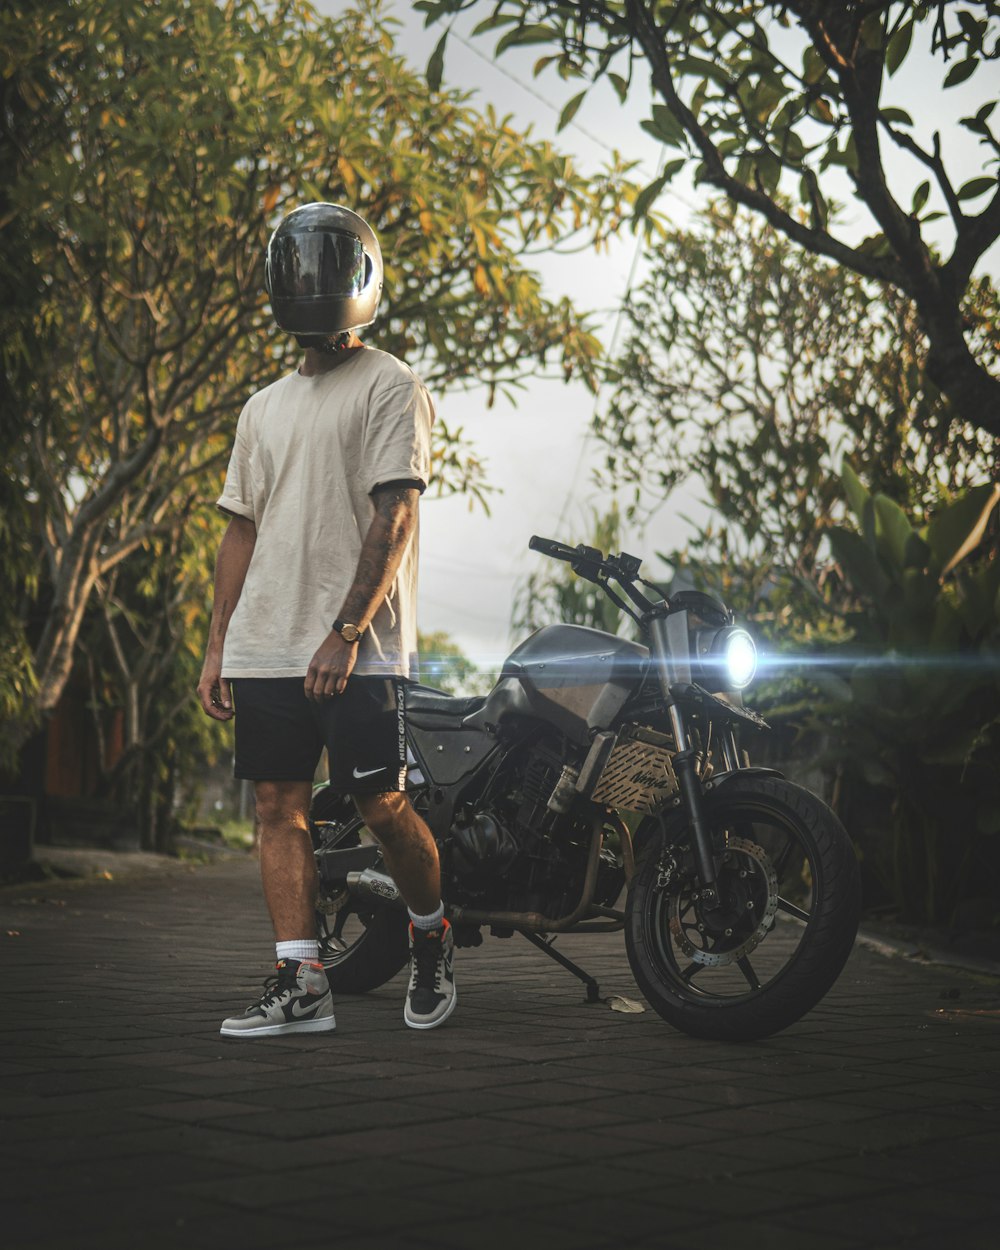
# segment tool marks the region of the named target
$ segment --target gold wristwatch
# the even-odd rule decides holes
[[[356,624],[348,622],[338,618],[333,622],[332,627],[334,631],[338,632],[344,641],[350,644],[358,642],[363,635],[363,631]]]

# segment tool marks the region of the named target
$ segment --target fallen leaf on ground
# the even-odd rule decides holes
[[[639,1014],[645,1012],[645,1007],[640,1003],[623,996],[617,995],[613,995],[608,997],[605,1001],[611,1010],[624,1013],[632,1013]]]

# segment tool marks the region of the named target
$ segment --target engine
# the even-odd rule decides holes
[[[559,915],[569,912],[580,898],[592,831],[590,821],[561,811],[560,784],[568,758],[562,743],[540,742],[491,788],[482,805],[458,817],[447,841],[447,870],[466,903],[481,907]],[[597,901],[620,890],[621,880],[617,857],[606,850],[602,855]],[[614,872],[615,884],[605,877]]]

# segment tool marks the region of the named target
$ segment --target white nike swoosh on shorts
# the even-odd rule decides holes
[[[353,771],[353,777],[356,779],[361,779],[375,774],[385,770],[386,765],[381,767],[365,771],[359,771],[356,767]]]

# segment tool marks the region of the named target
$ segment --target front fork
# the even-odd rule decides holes
[[[690,668],[687,659],[687,636],[686,613],[673,618],[666,612],[653,612],[647,620],[660,684],[668,710],[677,751],[672,761],[682,800],[691,825],[693,849],[700,892],[701,908],[711,911],[720,906],[713,847],[697,765],[696,753],[691,744],[683,715],[673,696],[673,685],[691,682]],[[741,766],[734,731],[728,725],[722,735],[722,749],[727,769],[736,770]]]
[[[682,800],[691,824],[693,849],[700,890],[700,902],[703,909],[714,910],[720,905],[711,835],[705,810],[705,804],[697,769],[696,753],[689,741],[683,715],[676,703],[671,702],[668,709],[675,742],[679,748],[672,761]]]

